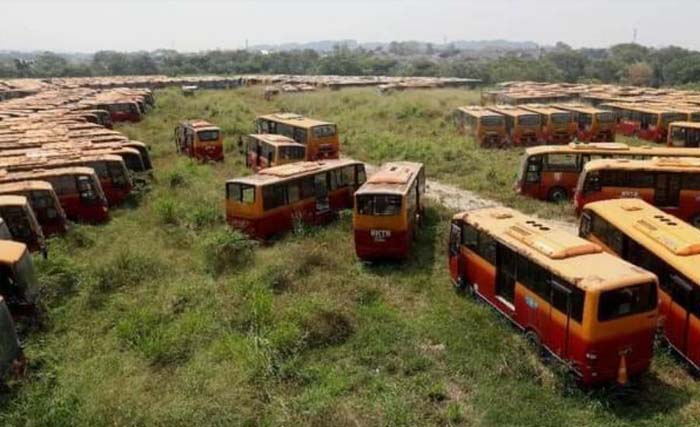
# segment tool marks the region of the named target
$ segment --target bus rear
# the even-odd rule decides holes
[[[331,123],[316,125],[309,129],[307,149],[307,160],[338,159],[340,154],[339,146],[340,146],[336,125]]]
[[[14,195],[0,195],[0,215],[9,229],[12,236],[13,240],[23,243],[33,252],[40,251],[46,254],[46,247],[44,235],[40,225],[26,197]]]
[[[224,157],[223,142],[223,137],[219,127],[208,127],[201,129],[195,129],[194,156],[197,159],[203,161],[223,161]]]

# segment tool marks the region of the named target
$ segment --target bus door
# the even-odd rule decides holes
[[[531,156],[528,160],[525,181],[529,184],[538,184],[542,181],[543,161],[543,156],[539,155]]]
[[[328,191],[327,174],[325,173],[322,173],[314,175],[315,203],[315,211],[316,215],[322,214],[326,213],[330,211],[330,203]]]
[[[514,310],[515,289],[516,277],[516,256],[511,250],[498,243],[496,261],[497,261],[495,295],[501,300],[507,303],[512,312]]]
[[[659,207],[664,207],[666,208],[679,206],[681,185],[681,178],[680,174],[672,173],[657,173],[656,178],[654,196],[654,204]]]
[[[91,181],[88,176],[77,176],[77,187],[81,201],[85,202],[88,204],[95,204],[98,196],[93,190]]]
[[[668,314],[665,320],[665,333],[672,345],[676,347],[681,353],[686,353],[688,341],[690,313],[690,309],[692,302],[693,286],[684,279],[674,274],[670,274],[669,278],[671,282],[671,300]]]
[[[569,329],[570,325],[572,293],[570,289],[554,280],[551,280],[549,314],[549,348],[557,355],[561,357],[566,357],[568,353]],[[563,324],[560,324],[562,316],[564,319]]]

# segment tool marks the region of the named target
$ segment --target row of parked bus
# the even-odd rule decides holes
[[[131,141],[121,133],[108,129],[107,122],[91,121],[93,113],[85,114],[84,106],[100,102],[108,103],[97,107],[115,121],[132,119],[117,112],[102,110],[108,105],[126,103],[154,105],[142,91],[136,92],[116,89],[107,94],[92,94],[84,98],[58,93],[41,93],[33,97],[17,99],[0,104],[0,229],[0,370],[0,387],[6,379],[21,374],[26,363],[15,325],[22,327],[35,324],[41,315],[38,287],[33,271],[31,252],[40,252],[47,256],[46,238],[66,232],[70,221],[101,223],[109,219],[109,208],[122,204],[135,187],[146,182],[151,174],[152,164],[147,145],[137,141]]]

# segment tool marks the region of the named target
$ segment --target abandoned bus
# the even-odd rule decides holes
[[[7,306],[15,320],[30,319],[40,314],[39,303],[39,288],[34,269],[32,258],[25,244],[19,242],[4,240],[0,240],[0,294],[6,302]]]
[[[183,154],[200,161],[223,161],[224,157],[223,142],[223,136],[219,128],[208,122],[203,120],[196,120],[192,121],[181,122],[175,129],[175,141],[177,152]]]
[[[641,374],[649,368],[653,354],[653,344],[657,321],[657,283],[654,275],[602,251],[599,246],[508,208],[499,207],[480,209],[458,214],[453,217],[449,242],[449,268],[455,286],[485,301],[525,332],[527,338],[542,352],[550,353],[570,367],[583,385],[589,385],[613,382],[625,383],[629,376]]]
[[[251,134],[243,138],[247,150],[246,160],[246,165],[256,171],[266,168],[305,160],[306,156],[306,146],[298,143],[292,139],[282,135],[270,134]]]
[[[12,236],[12,240],[23,243],[28,247],[30,251],[40,251],[45,255],[47,250],[43,232],[39,223],[26,197],[14,195],[0,195],[0,216],[4,221],[10,231]]]
[[[542,140],[547,144],[566,144],[572,141],[576,134],[577,127],[574,121],[571,112],[559,109],[551,106],[540,104],[525,104],[520,108],[539,114],[542,128]]]
[[[337,126],[333,123],[307,118],[297,114],[285,113],[278,113],[274,114],[259,116],[256,120],[256,133],[261,134],[278,134],[286,136],[293,139],[299,143],[306,146],[306,159],[310,161],[326,159],[335,159],[339,158],[340,146],[337,130]]]
[[[667,141],[668,126],[671,122],[683,120],[683,114],[662,106],[650,106],[627,103],[611,103],[609,104],[602,104],[602,108],[608,108],[615,112],[617,119],[617,132],[625,136],[635,136],[641,139],[659,143]]]
[[[520,194],[539,199],[557,202],[568,200],[573,196],[580,174],[587,161],[606,158],[615,159],[634,159],[639,160],[650,159],[654,157],[700,157],[700,150],[692,149],[643,146],[631,146],[621,143],[572,143],[562,146],[547,146],[526,148],[516,182],[516,191]]]
[[[496,147],[501,148],[504,144],[506,140],[506,132],[505,119],[503,115],[494,112],[484,107],[476,106],[466,106],[457,108],[455,115],[455,121],[458,128],[461,133],[472,137],[478,146],[488,148]]]
[[[423,198],[425,191],[425,172],[423,164],[408,162],[393,162],[385,164],[358,189],[354,196],[353,224],[355,248],[358,258],[367,260],[393,258],[402,260],[408,256],[423,214]]]
[[[138,103],[132,100],[121,100],[117,101],[112,101],[102,104],[96,105],[97,109],[106,110],[110,112],[112,122],[122,122],[126,121],[131,122],[140,122],[143,118],[143,112]]]
[[[618,199],[591,203],[586,206],[581,217],[580,235],[602,246],[606,250],[657,275],[659,282],[659,311],[663,334],[672,347],[686,359],[696,371],[700,372],[700,268],[700,230],[682,222],[641,200],[622,200]]]
[[[575,206],[578,214],[589,203],[594,201],[623,198],[640,198],[668,213],[690,223],[700,228],[700,204],[696,203],[700,195],[700,159],[688,158],[656,158],[651,160],[595,160],[588,163],[580,176],[575,195]]]
[[[4,386],[8,379],[16,379],[22,376],[25,370],[26,362],[22,347],[17,335],[15,324],[3,297],[0,294],[0,389]]]
[[[320,224],[330,221],[338,211],[351,208],[353,201],[352,196],[356,189],[366,181],[364,163],[350,160],[327,160],[315,162],[300,162],[264,169],[256,174],[227,181],[226,186],[226,210],[227,222],[233,227],[239,229],[255,238],[266,239],[274,235],[291,230],[298,223]]]
[[[94,169],[100,180],[101,186],[109,204],[113,206],[121,204],[133,189],[133,182],[122,158],[117,155],[95,155],[78,153],[61,155],[54,157],[33,156],[0,158],[0,168],[11,172],[20,171],[30,171],[36,169],[50,169],[72,167],[86,167]]]
[[[19,182],[4,184],[0,184],[0,195],[19,195],[27,198],[31,207],[34,212],[43,232],[46,237],[57,234],[62,234],[66,232],[68,227],[67,217],[51,184],[45,181],[21,181]]]
[[[100,223],[108,220],[108,203],[94,169],[85,167],[65,168],[27,171],[23,172],[9,172],[5,170],[0,170],[0,184],[34,180],[46,181],[51,184],[66,214],[69,219],[93,223]]]
[[[576,140],[587,142],[615,142],[616,124],[615,115],[613,112],[582,104],[575,104],[554,104],[553,106],[560,109],[570,111],[577,126],[576,135]]]
[[[534,145],[538,144],[542,141],[541,119],[539,115],[516,106],[501,106],[489,107],[490,110],[505,116],[506,134],[506,138],[508,143],[515,146]]]
[[[674,122],[669,125],[668,141],[668,145],[672,147],[677,147],[700,148],[700,123],[690,122]]]

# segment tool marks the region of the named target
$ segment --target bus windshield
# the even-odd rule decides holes
[[[305,155],[305,151],[304,147],[298,147],[291,146],[287,147],[279,147],[279,160],[299,160],[304,159]]]
[[[255,201],[255,188],[253,185],[249,185],[238,183],[233,183],[228,185],[228,199],[240,203],[249,204],[253,204]]]
[[[533,114],[526,114],[528,115],[523,115],[518,118],[518,124],[524,126],[536,126],[540,124],[540,119],[539,115]]]
[[[398,195],[361,195],[357,196],[357,207],[359,215],[384,216],[398,215],[401,211],[402,197]]]
[[[599,123],[610,123],[614,121],[614,114],[611,112],[602,112],[596,114],[596,117]]]
[[[657,304],[657,292],[655,283],[644,283],[606,291],[600,295],[598,311],[598,321],[607,321],[642,313],[653,310]]]
[[[318,138],[332,137],[336,135],[336,129],[335,125],[323,125],[321,126],[315,126],[313,129],[314,135],[317,139]]]
[[[555,113],[551,115],[551,119],[552,123],[559,124],[563,124],[568,123],[571,121],[571,117],[570,113],[566,113],[562,112],[564,113]]]
[[[219,131],[217,130],[208,130],[204,131],[200,131],[197,133],[199,140],[204,142],[209,141],[215,141],[219,139]]]
[[[485,116],[480,119],[481,124],[484,126],[502,126],[504,123],[504,118],[500,116]]]
[[[38,292],[39,288],[35,272],[34,266],[32,262],[31,255],[25,251],[25,252],[15,266],[15,276],[16,284],[21,290],[22,288],[28,301],[33,301],[36,296],[38,296]]]

